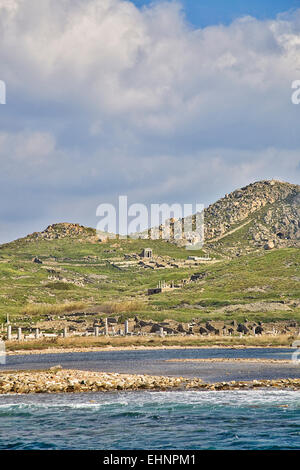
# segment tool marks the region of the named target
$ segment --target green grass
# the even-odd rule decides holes
[[[22,315],[25,315],[30,317],[48,315],[55,315],[70,312],[77,310],[84,309],[85,305],[83,302],[67,302],[62,304],[42,304],[44,303],[36,304],[29,304],[23,307],[21,310]]]
[[[160,240],[112,240],[106,243],[94,243],[72,239],[60,239],[48,240],[38,239],[33,241],[19,240],[0,247],[0,321],[4,321],[7,312],[13,317],[22,317],[30,321],[32,316],[37,318],[56,310],[61,312],[98,306],[103,306],[103,315],[112,308],[111,313],[117,312],[127,318],[136,314],[141,318],[151,318],[158,321],[168,318],[186,322],[196,317],[205,320],[256,320],[268,321],[292,319],[300,321],[300,309],[296,302],[300,300],[300,249],[291,248],[251,254],[231,260],[225,260],[192,268],[157,270],[149,270],[139,267],[134,267],[121,271],[109,265],[108,261],[114,258],[124,260],[124,254],[141,252],[142,248],[151,247],[154,253],[176,259],[186,259],[191,252]],[[201,272],[206,275],[201,281],[189,284],[183,288],[148,297],[147,292],[148,288],[156,286],[159,280],[176,281],[189,278],[194,272]],[[289,305],[290,311],[286,311],[284,303],[282,309],[263,309],[266,302],[294,302],[295,306]],[[262,303],[262,307],[254,312],[249,311],[246,304]],[[51,270],[57,271],[63,280],[48,279]],[[36,264],[31,261],[34,256],[38,256],[44,264]],[[241,305],[234,313],[225,309],[235,305]],[[88,256],[97,258],[90,260],[84,258]]]

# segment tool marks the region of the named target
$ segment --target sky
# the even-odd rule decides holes
[[[273,19],[280,13],[299,8],[300,4],[300,0],[182,0],[181,3],[188,21],[193,25],[198,28],[219,24],[227,25],[238,18],[244,16],[249,15],[261,20]],[[151,0],[134,0],[134,4],[138,7],[148,6],[155,3]]]
[[[0,104],[0,243],[46,228],[50,223],[71,222],[95,227],[98,221],[96,210],[100,203],[117,203],[118,195],[127,195],[130,203],[201,203],[208,205],[232,190],[258,180],[274,178],[300,184],[300,107],[291,102],[292,82],[300,79],[300,1],[239,1],[187,0],[179,2],[169,1],[79,0],[0,0],[0,79],[6,83],[6,105]]]

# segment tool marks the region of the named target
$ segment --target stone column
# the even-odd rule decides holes
[[[256,328],[254,325],[253,330],[253,335],[256,336]]]
[[[115,327],[112,327],[112,336],[115,336]]]
[[[104,319],[105,327],[105,336],[108,336],[108,322],[107,318]]]
[[[127,319],[124,323],[124,327],[125,335],[128,335],[129,331],[129,328],[128,321]]]
[[[17,338],[19,341],[22,340],[22,328],[20,327],[18,327],[17,334]]]
[[[7,328],[7,339],[9,342],[12,338],[12,334],[11,325],[8,325]]]
[[[37,327],[35,330],[35,339],[38,339],[39,337],[39,330]]]
[[[164,331],[162,327],[161,327],[159,331],[160,331],[160,336],[163,337],[164,337]]]
[[[63,336],[65,339],[68,335],[68,330],[66,326],[63,331]]]
[[[95,336],[98,337],[99,335],[99,327],[95,327],[94,332],[95,332]]]

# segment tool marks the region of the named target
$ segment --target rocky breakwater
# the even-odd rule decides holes
[[[198,379],[190,379],[186,385],[185,389],[200,389],[216,391],[221,390],[239,390],[243,389],[248,390],[259,388],[270,388],[281,389],[300,390],[300,379],[287,379],[265,380],[240,381],[220,382],[214,383],[212,384],[206,383]]]
[[[54,367],[46,371],[30,371],[10,372],[0,373],[0,394],[15,393],[19,394],[38,393],[85,392],[124,390],[155,389],[160,390],[164,390],[176,388],[186,384],[187,380],[181,377],[170,377],[143,375],[138,375],[111,373],[105,373],[71,370],[63,370],[58,367]]]
[[[212,384],[203,382],[200,378],[191,379],[180,377],[173,377],[108,373],[91,372],[87,371],[63,370],[59,367],[54,367],[45,371],[34,371],[4,372],[0,373],[0,394],[54,393],[111,391],[156,390],[171,390],[175,389],[188,390],[230,390],[239,389],[270,388],[300,390],[300,379],[289,379],[241,381],[221,382]]]

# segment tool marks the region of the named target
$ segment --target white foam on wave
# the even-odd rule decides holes
[[[108,408],[113,409],[122,407],[126,408],[129,407],[140,408],[156,406],[202,406],[212,405],[215,407],[258,407],[287,405],[295,409],[300,408],[300,395],[298,391],[284,390],[265,390],[238,391],[182,391],[160,392],[119,392],[107,394],[101,393],[66,395],[57,395],[3,396],[0,400],[0,411],[3,410],[47,409],[51,408],[55,409],[94,410]]]
[[[169,392],[147,392],[142,396],[137,395],[134,401],[136,406],[142,406],[154,404],[158,406],[171,405],[201,406],[212,405],[219,407],[227,406],[242,407],[258,407],[287,405],[296,408],[300,408],[300,395],[298,391],[282,390],[258,390],[244,391],[239,390],[235,391],[191,391]]]
[[[64,402],[60,403],[59,402],[47,403],[43,403],[31,401],[31,402],[0,403],[0,413],[2,409],[3,410],[21,410],[44,409],[75,409],[73,410],[79,409],[94,410],[107,407],[111,407],[113,405],[117,405],[118,407],[122,406],[126,406],[129,404],[127,401],[123,402],[118,402],[114,403],[110,402],[104,403],[91,403],[87,402],[71,403]]]

